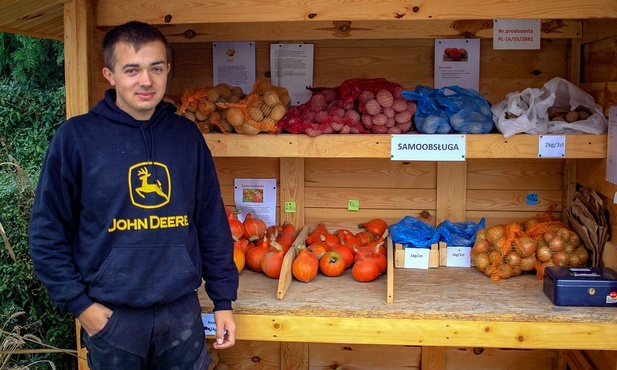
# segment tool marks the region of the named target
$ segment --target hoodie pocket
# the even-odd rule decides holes
[[[183,245],[170,246],[156,245],[141,246],[117,245],[113,249],[90,285],[90,297],[100,302],[137,308],[150,306],[154,304],[165,304],[175,300],[200,286],[201,278]]]

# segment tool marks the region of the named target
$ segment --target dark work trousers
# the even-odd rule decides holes
[[[83,343],[88,350],[88,364],[91,370],[206,370],[212,360],[206,348],[204,328],[201,316],[201,309],[196,292],[167,305],[136,309],[132,308],[113,308],[113,314],[104,328],[91,337],[82,330]]]

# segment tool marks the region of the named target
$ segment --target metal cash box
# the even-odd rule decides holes
[[[554,304],[558,306],[584,306],[607,307],[617,307],[617,273],[612,269],[605,267],[584,267],[580,268],[568,267],[550,266],[545,269],[543,285],[543,291]]]

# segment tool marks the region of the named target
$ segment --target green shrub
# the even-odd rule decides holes
[[[65,99],[63,86],[48,90],[21,85],[4,79],[0,84],[0,164],[0,223],[4,230],[4,236],[10,245],[11,254],[5,243],[0,244],[0,289],[0,316],[10,317],[16,312],[24,312],[24,315],[16,317],[12,324],[27,327],[46,344],[58,348],[75,349],[75,332],[74,320],[70,314],[59,309],[49,297],[47,291],[34,274],[28,246],[28,226],[36,181],[44,155],[50,140],[58,126],[65,120]],[[58,369],[72,369],[76,368],[74,356],[55,354],[34,354],[17,358],[18,362],[24,364],[47,360],[53,361]]]

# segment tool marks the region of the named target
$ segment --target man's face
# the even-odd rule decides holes
[[[123,42],[116,44],[114,51],[116,62],[112,70],[103,67],[103,75],[116,90],[117,97],[116,102],[119,108],[138,120],[147,120],[151,118],[156,106],[162,99],[165,92],[170,65],[167,61],[165,45],[160,40],[144,44],[137,52],[130,44]]]

